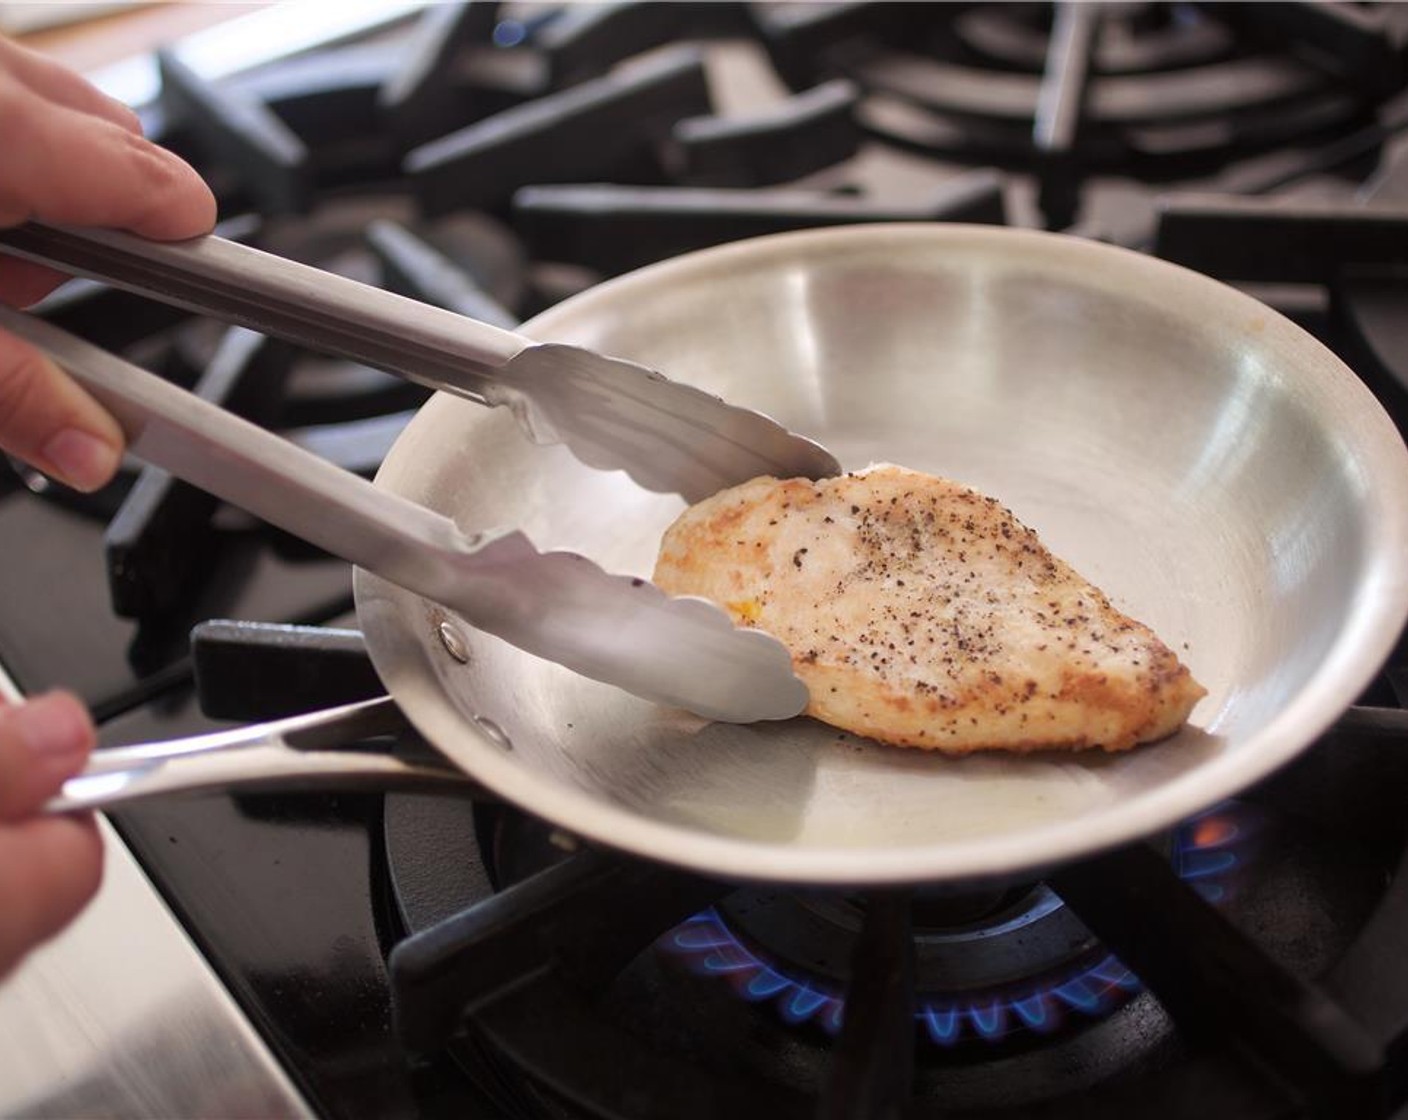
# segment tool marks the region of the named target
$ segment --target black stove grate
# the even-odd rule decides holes
[[[193,158],[218,189],[226,234],[508,326],[605,276],[695,248],[777,230],[860,221],[965,220],[1058,228],[1141,248],[1249,287],[1326,340],[1363,375],[1401,426],[1408,423],[1408,351],[1402,269],[1406,9],[1396,5],[619,3],[565,8],[475,2],[429,8],[411,27],[211,83],[169,52],[147,128]],[[333,1115],[700,1116],[1387,1116],[1408,1098],[1408,977],[1400,947],[1408,916],[1402,820],[1404,650],[1369,695],[1301,760],[1248,796],[1280,822],[1254,891],[1217,910],[1179,879],[1163,852],[1139,846],[1059,870],[1048,887],[1150,990],[1028,1045],[918,1047],[925,899],[873,893],[833,966],[851,1007],[835,1038],[806,1022],[793,1027],[670,963],[650,946],[706,908],[749,905],[728,887],[591,851],[503,806],[403,797],[246,797],[137,808],[118,817],[122,830],[239,999],[321,1109]],[[179,733],[206,722],[189,704],[193,677],[209,718],[265,719],[373,695],[379,688],[355,631],[290,628],[339,620],[351,606],[347,568],[151,472],[130,471],[101,495],[77,496],[20,469],[0,468],[0,537],[33,543],[0,551],[0,574],[16,592],[0,604],[0,659],[27,690],[75,684],[104,720],[108,742]],[[389,376],[278,345],[91,284],[74,284],[42,308],[55,321],[249,414],[356,470],[369,474],[424,394]],[[313,889],[335,901],[298,923],[287,919]]]
[[[1346,13],[1293,4],[1284,25],[1241,10],[1179,4],[1107,9],[1088,6],[614,4],[561,11],[472,3],[427,11],[403,44],[375,41],[331,48],[218,84],[204,80],[171,51],[162,56],[163,97],[147,123],[211,175],[226,213],[261,213],[224,232],[505,325],[598,278],[711,244],[784,230],[863,221],[1020,221],[1029,202],[1045,225],[1142,245],[1223,277],[1323,283],[1330,268],[1342,287],[1391,262],[1401,221],[1353,207],[1349,187],[1333,212],[1180,201],[1156,212],[1155,188],[1214,188],[1273,195],[1375,158],[1402,126],[1400,45],[1405,21],[1387,10]],[[172,542],[229,543],[229,532],[211,528],[212,505],[149,473],[110,534],[109,565],[115,611],[153,631],[191,614],[202,552]],[[352,452],[368,429],[337,426],[415,407],[424,395],[384,376],[282,351],[279,374],[259,368],[260,417],[368,472],[377,458]],[[209,324],[88,284],[44,308],[55,320],[186,381],[229,378]],[[66,506],[109,519],[134,478],[93,499],[47,487]],[[180,659],[174,642],[145,642],[138,678]],[[507,71],[538,70],[540,79],[490,97],[483,89]],[[1119,207],[1105,207],[1099,176],[1112,168],[1126,178]],[[382,423],[371,446],[382,449],[406,415]],[[62,678],[59,666],[41,666],[34,688]],[[733,100],[761,103],[762,109],[717,111]],[[922,175],[897,153],[923,151]],[[564,264],[584,272],[561,285]],[[1271,166],[1255,157],[1274,146]]]

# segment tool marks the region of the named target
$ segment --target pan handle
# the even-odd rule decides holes
[[[0,252],[96,279],[133,292],[400,375],[420,384],[489,404],[508,360],[534,343],[521,335],[213,235],[164,244],[119,231],[63,228],[30,222],[0,231]]]
[[[305,789],[364,788],[472,793],[481,788],[442,757],[426,749],[414,754],[395,754],[385,749],[351,748],[345,745],[374,737],[408,732],[411,726],[389,696],[376,699],[263,724],[167,741],[109,748],[96,751],[83,771],[66,781],[61,792],[44,806],[48,815],[113,808],[159,796],[183,793]]]

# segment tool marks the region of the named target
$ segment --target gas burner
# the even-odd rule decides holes
[[[1163,7],[1141,4],[1105,5],[1105,33],[1092,60],[1102,73],[1112,74],[1145,73],[1214,63],[1230,56],[1236,43],[1230,29],[1187,5]],[[1015,3],[993,6],[976,6],[957,15],[953,27],[954,37],[973,58],[989,66],[1027,72],[1040,72],[1050,52],[1050,14],[1037,5]]]
[[[652,1105],[680,1117],[716,1115],[689,1102],[729,1100],[740,1115],[809,1116],[830,1082],[868,1044],[847,1038],[842,992],[873,1012],[876,994],[854,971],[866,958],[856,950],[885,908],[880,896],[731,888],[576,847],[571,838],[506,806],[394,795],[386,802],[387,861],[406,938],[393,954],[391,971],[401,1038],[422,1057],[446,1053],[475,1077],[499,1087],[523,1116],[648,1116],[612,1071],[626,1068]],[[1348,842],[1321,812],[1344,813],[1339,793],[1354,767],[1327,774],[1314,766],[1291,771],[1268,801],[1256,799],[1221,806],[1187,822],[1164,842],[1059,871],[1051,884],[973,893],[918,893],[911,903],[917,997],[906,1034],[915,1040],[914,1116],[972,1107],[1015,1118],[1035,1102],[1092,1092],[1085,1116],[1181,1116],[1173,1101],[1138,1112],[1162,1069],[1177,1068],[1221,1102],[1238,1102],[1252,1089],[1180,1049],[1160,964],[1201,950],[1186,932],[1209,921],[1210,956],[1238,960],[1247,947],[1230,928],[1257,932],[1262,958],[1237,964],[1238,1006],[1259,1006],[1277,986],[1320,975],[1345,953],[1382,893],[1392,853]],[[1355,725],[1329,754],[1397,776],[1408,769]],[[1101,940],[1088,930],[1133,906],[1152,927]],[[1157,1000],[1122,962],[1159,974]],[[1270,916],[1290,912],[1296,919],[1282,932]]]
[[[947,1048],[976,1038],[987,1042],[1008,1041],[1023,1028],[1044,1036],[1061,1028],[1067,1011],[1078,1011],[1097,1019],[1109,1014],[1142,988],[1137,978],[1112,955],[1097,953],[1096,963],[1078,967],[1064,978],[1044,979],[1023,996],[994,993],[957,999],[939,995],[921,994],[922,1006],[916,1017],[931,1041]],[[845,999],[839,990],[770,966],[734,933],[717,909],[710,908],[668,933],[660,944],[661,951],[683,957],[700,975],[725,977],[744,1001],[772,1002],[780,1017],[792,1027],[814,1022],[834,1037],[843,1025]]]
[[[1023,887],[969,892],[919,891],[913,905],[918,1020],[930,1041],[945,1048],[977,1042],[1015,1044],[1106,1017],[1143,990],[1139,979],[1095,938],[1048,885],[1034,884]],[[805,894],[750,889],[738,891],[671,930],[656,943],[659,951],[681,961],[697,975],[722,978],[745,1002],[771,1005],[788,1025],[816,1024],[832,1036],[840,1031],[844,1018],[846,969],[865,918],[865,899],[855,895]],[[1236,887],[1236,870],[1245,864],[1259,814],[1251,807],[1234,801],[1214,808],[1180,825],[1169,841],[1169,857],[1179,876],[1208,901],[1224,901]]]

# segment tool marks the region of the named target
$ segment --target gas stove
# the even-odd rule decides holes
[[[113,814],[111,823],[298,1096],[318,1115],[511,1117],[1269,1117],[1398,1115],[1408,1101],[1405,822],[1408,655],[1401,646],[1357,706],[1292,767],[1144,844],[1057,869],[1042,882],[906,891],[737,888],[597,850],[494,799],[331,791],[159,800]],[[142,110],[148,130],[193,160],[220,195],[223,234],[507,327],[612,275],[693,249],[786,229],[892,220],[1004,223],[1060,230],[1153,253],[1245,288],[1325,341],[1364,378],[1402,429],[1408,421],[1407,287],[1405,9],[1389,4],[485,4],[475,0],[310,42],[305,5],[259,64],[228,74],[202,50],[175,48],[156,59],[161,95]],[[74,495],[15,464],[0,470],[0,563],[0,663],[25,692],[71,686],[92,706],[109,746],[312,711],[381,694],[356,630],[348,567],[137,463],[99,495]],[[425,394],[401,380],[77,281],[44,304],[44,315],[364,475],[372,472]],[[219,1098],[221,1113],[272,1111],[268,1097]]]

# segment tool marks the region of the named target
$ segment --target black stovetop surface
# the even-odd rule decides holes
[[[1284,774],[1146,848],[1101,857],[999,898],[846,898],[725,889],[585,850],[501,805],[356,794],[214,796],[149,804],[116,815],[119,831],[317,1110],[331,1116],[881,1116],[911,1074],[893,1055],[915,1045],[906,1116],[1387,1116],[1408,1096],[1399,1044],[1408,1021],[1403,811],[1406,656],[1395,655],[1361,704]],[[191,156],[216,184],[229,234],[506,325],[636,264],[742,236],[824,223],[905,219],[1001,222],[1065,229],[1150,251],[1247,287],[1327,342],[1366,379],[1402,428],[1408,420],[1408,299],[1398,272],[1407,258],[1403,12],[1393,6],[1185,5],[617,4],[582,6],[438,5],[409,24],[213,85],[169,55],[148,127]],[[85,499],[0,468],[0,661],[26,691],[72,686],[94,707],[109,745],[333,704],[372,688],[352,637],[258,630],[192,647],[190,627],[209,619],[352,627],[349,569],[145,471]],[[45,307],[50,316],[367,473],[422,397],[384,375],[239,337],[91,285],[75,285]],[[1058,923],[1073,946],[992,983],[946,987],[924,970],[958,943]],[[887,994],[913,922],[920,1000],[910,1021]],[[427,993],[410,974],[465,941],[471,963],[437,970]],[[241,658],[268,640],[286,658],[260,670]],[[857,1033],[834,1030],[849,976]]]

